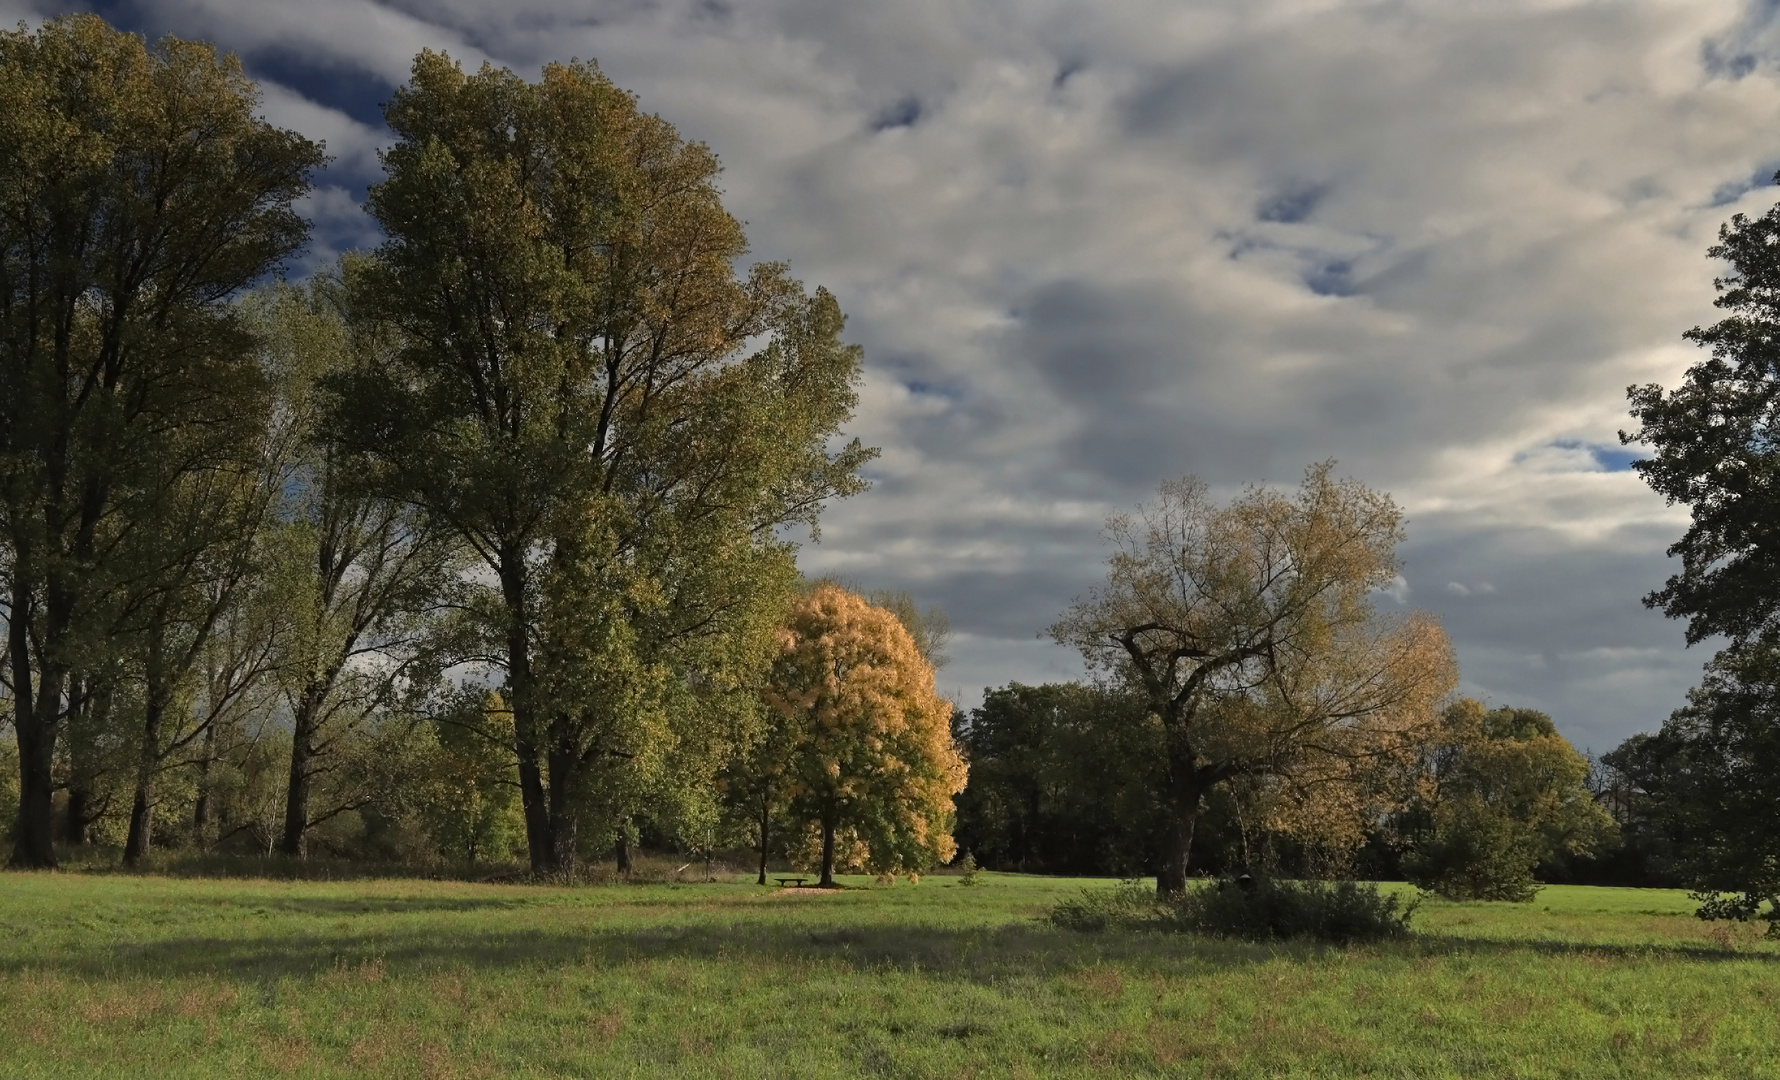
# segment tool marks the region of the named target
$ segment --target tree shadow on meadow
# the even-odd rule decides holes
[[[244,937],[187,937],[93,948],[75,954],[0,962],[0,972],[55,971],[86,977],[210,975],[251,981],[316,975],[345,966],[375,962],[393,976],[446,970],[502,971],[590,966],[608,968],[666,960],[690,960],[773,968],[832,966],[858,971],[916,971],[981,983],[1115,966],[1129,973],[1168,975],[1209,974],[1281,959],[1314,960],[1339,952],[1335,947],[1302,942],[1257,943],[1151,932],[1080,933],[1034,922],[965,929],[893,923],[871,925],[703,924],[632,929],[602,928],[493,930],[399,928],[390,932]],[[1513,941],[1422,936],[1403,942],[1361,947],[1376,957],[1507,956],[1534,954],[1630,961],[1780,962],[1780,953],[1691,947],[1629,946],[1534,940]],[[302,908],[321,915],[333,912],[452,910],[504,906],[500,900],[308,900],[276,900],[265,907]]]

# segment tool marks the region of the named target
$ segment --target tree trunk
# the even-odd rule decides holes
[[[89,843],[92,818],[91,806],[95,798],[90,788],[70,782],[64,816],[63,841],[68,844],[79,846]]]
[[[831,816],[825,816],[821,822],[822,836],[822,843],[819,887],[828,888],[834,887],[833,869],[834,857],[835,825]]]
[[[148,700],[144,711],[144,725],[131,818],[123,858],[125,866],[136,866],[152,847],[154,796],[153,785],[160,754],[159,742],[164,705],[161,687],[152,680],[147,689]]]
[[[205,730],[203,754],[198,763],[199,773],[193,812],[193,826],[194,838],[201,849],[208,850],[210,846],[207,835],[210,813],[210,773],[215,754],[215,727],[213,723]]]
[[[31,588],[17,573],[16,560],[9,617],[8,647],[15,707],[14,726],[20,761],[19,806],[10,865],[17,868],[54,868],[57,864],[53,843],[53,757],[65,672],[64,666],[50,658],[43,663],[34,684],[31,660],[31,642],[35,604]],[[56,611],[51,610],[48,629],[56,638]],[[69,606],[64,595],[61,604]]]
[[[628,878],[632,870],[632,862],[626,829],[621,826],[617,831],[614,848],[617,872],[622,876]]]
[[[1201,802],[1200,793],[1196,789],[1177,796],[1167,838],[1168,846],[1163,865],[1157,874],[1157,893],[1159,898],[1179,897],[1185,893],[1191,846]]]
[[[769,845],[769,823],[770,819],[769,802],[770,796],[763,792],[761,803],[761,815],[759,821],[759,872],[757,884],[763,886],[767,884],[767,865]]]
[[[526,598],[525,552],[520,544],[504,543],[500,550],[502,594],[507,616],[508,704],[514,719],[515,747],[531,867],[534,873],[550,873],[557,870],[557,846],[551,834],[550,818],[539,760],[537,712],[529,656],[529,614]]]
[[[309,800],[311,785],[311,765],[314,755],[315,722],[319,712],[321,692],[312,681],[302,694],[297,714],[293,719],[293,732],[284,824],[278,849],[284,854],[296,858],[305,858]]]

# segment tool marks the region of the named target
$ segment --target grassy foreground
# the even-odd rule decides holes
[[[1144,934],[1083,935],[1049,928],[1036,918],[1057,899],[1098,883],[989,874],[969,889],[943,877],[829,894],[731,884],[563,889],[403,880],[342,883],[205,880],[69,874],[0,874],[0,1075],[10,1078],[83,1076],[516,1077],[856,1077],[1149,1076],[1780,1077],[1780,952],[1750,928],[1700,923],[1680,892],[1550,887],[1531,906],[1425,903],[1411,943],[1343,950],[1243,944]]]

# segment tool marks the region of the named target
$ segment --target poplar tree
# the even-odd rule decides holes
[[[7,643],[21,779],[12,865],[52,867],[51,766],[76,681],[93,658],[82,653],[110,545],[130,529],[144,482],[136,470],[162,451],[162,439],[230,422],[231,399],[215,392],[253,364],[250,345],[227,300],[302,246],[308,227],[292,208],[323,159],[320,146],[256,117],[257,94],[233,56],[218,56],[210,45],[167,38],[154,46],[85,15],[50,20],[38,30],[0,32],[0,533],[5,543]]]
[[[832,455],[826,449],[854,405],[859,350],[841,343],[842,314],[828,293],[809,295],[776,263],[735,271],[747,248],[741,225],[721,207],[714,154],[648,114],[589,63],[550,64],[537,84],[490,66],[471,76],[442,54],[423,52],[385,112],[397,140],[383,156],[387,179],[372,188],[368,205],[389,239],[354,283],[355,302],[389,326],[398,347],[334,382],[333,433],[378,491],[417,507],[463,540],[488,568],[488,658],[505,677],[532,868],[545,873],[571,868],[583,815],[624,816],[627,784],[643,773],[664,776],[667,747],[720,746],[710,732],[672,730],[674,723],[702,724],[737,687],[795,581],[783,525],[813,525],[824,500],[861,489],[856,470],[871,454],[855,442]]]

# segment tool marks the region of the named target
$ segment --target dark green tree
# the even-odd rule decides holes
[[[92,16],[74,16],[0,34],[0,531],[5,544],[7,642],[21,778],[12,865],[52,866],[52,764],[74,683],[93,659],[82,655],[93,600],[102,590],[106,545],[128,531],[139,465],[156,459],[168,435],[227,423],[230,400],[213,391],[253,365],[250,344],[227,301],[303,245],[308,226],[291,208],[323,159],[320,147],[255,116],[256,92],[236,61],[205,44],[166,38],[153,48]]]
[[[1780,380],[1780,205],[1756,219],[1738,214],[1722,227],[1708,256],[1728,262],[1728,272],[1713,283],[1724,319],[1684,335],[1710,354],[1690,368],[1674,391],[1652,384],[1628,388],[1632,413],[1641,426],[1621,441],[1649,445],[1654,453],[1633,465],[1656,492],[1690,509],[1690,527],[1668,552],[1681,560],[1680,570],[1644,602],[1686,622],[1690,645],[1722,634],[1731,644],[1709,664],[1704,680],[1650,744],[1638,747],[1646,776],[1662,786],[1656,797],[1669,827],[1681,842],[1676,852],[1707,899],[1702,916],[1750,917],[1780,890],[1780,802],[1774,798],[1774,650],[1780,646]]]
[[[957,800],[957,843],[986,867],[1000,870],[1076,874],[1135,873],[1156,863],[1165,843],[1161,823],[1167,818],[1156,796],[1165,747],[1160,723],[1134,695],[1077,683],[1030,686],[1015,684],[987,691],[982,705],[955,721],[956,737],[970,766],[969,782]]]

